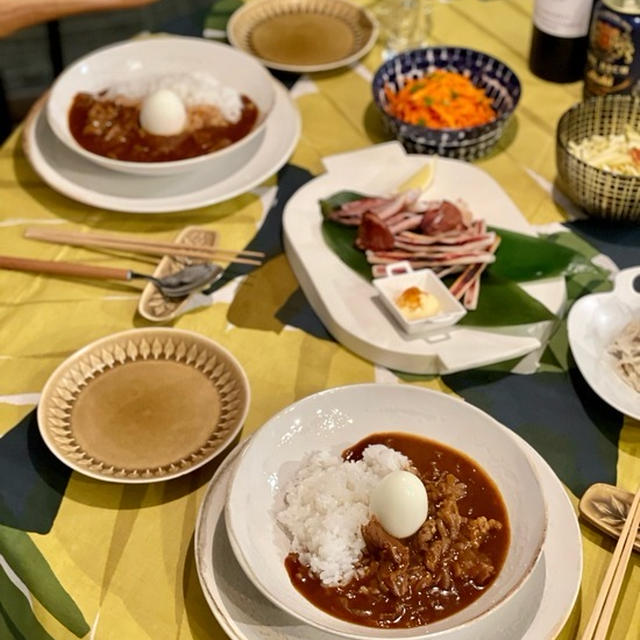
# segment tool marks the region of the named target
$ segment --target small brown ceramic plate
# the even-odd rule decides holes
[[[344,0],[255,0],[247,3],[233,14],[227,26],[227,36],[232,45],[253,55],[270,68],[296,72],[308,72],[329,70],[350,64],[366,54],[374,44],[378,31],[377,23],[369,12]]]
[[[183,475],[201,466],[222,452],[240,431],[248,410],[250,392],[246,374],[231,353],[204,336],[188,331],[167,328],[130,329],[95,341],[72,355],[55,370],[45,385],[38,408],[38,423],[43,439],[54,454],[66,464],[80,473],[106,481],[136,483],[159,481]]]

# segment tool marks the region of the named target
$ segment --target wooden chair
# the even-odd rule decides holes
[[[1,0],[0,5],[0,37],[4,37],[16,31],[25,27],[62,18],[69,15],[93,11],[108,10],[114,10],[150,4],[157,0]]]
[[[47,23],[47,32],[52,72],[54,77],[60,73],[64,65],[59,29],[58,19],[75,14],[95,11],[125,9],[150,4],[158,0],[0,0],[0,37],[5,37],[23,28],[41,23]],[[10,134],[12,127],[8,103],[0,74],[0,143]]]

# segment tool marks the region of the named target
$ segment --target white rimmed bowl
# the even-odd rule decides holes
[[[275,89],[270,75],[266,69],[252,57],[230,46],[198,38],[154,36],[146,39],[127,41],[102,48],[76,61],[61,74],[52,87],[47,104],[47,120],[57,137],[68,147],[92,162],[113,170],[131,174],[154,176],[169,175],[204,168],[215,178],[217,169],[227,172],[230,164],[240,170],[255,151],[253,141],[261,134],[272,111],[275,100]],[[95,93],[117,83],[142,81],[154,76],[193,72],[206,72],[216,77],[222,85],[228,86],[247,96],[258,106],[259,114],[255,126],[246,136],[225,148],[192,158],[165,162],[136,162],[117,160],[93,153],[83,148],[74,138],[69,128],[68,117],[70,108],[75,95],[80,92]]]
[[[616,371],[614,358],[607,353],[608,349],[629,322],[640,319],[640,293],[634,289],[635,280],[640,280],[640,266],[624,269],[616,275],[614,289],[608,293],[597,293],[582,297],[571,307],[567,324],[569,343],[578,368],[591,388],[605,401],[619,411],[640,421],[640,395],[620,378]]]
[[[263,594],[284,611],[315,627],[345,637],[387,639],[445,638],[500,607],[522,587],[539,558],[546,533],[547,519],[545,500],[537,475],[525,451],[508,429],[486,414],[463,401],[435,391],[399,384],[363,384],[326,390],[296,402],[272,418],[254,435],[244,451],[234,472],[225,512],[226,526],[235,555],[246,574]],[[289,540],[275,522],[275,511],[281,503],[283,490],[307,452],[323,449],[338,453],[370,434],[383,431],[403,431],[441,442],[472,457],[491,477],[502,494],[510,518],[511,540],[505,563],[495,581],[478,600],[456,614],[428,626],[409,629],[376,629],[347,622],[331,616],[316,608],[291,585],[283,562],[289,551]]]
[[[408,261],[386,265],[387,276],[374,279],[373,284],[380,293],[381,298],[387,308],[396,321],[404,331],[412,335],[424,333],[453,325],[461,319],[466,313],[465,309],[449,290],[439,277],[430,269],[422,269],[414,271]],[[407,319],[398,306],[395,300],[409,287],[416,287],[434,296],[438,301],[440,308],[439,312],[429,317],[414,319]]]

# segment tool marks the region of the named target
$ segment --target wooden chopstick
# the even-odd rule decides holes
[[[169,249],[179,248],[180,249],[189,249],[209,251],[213,253],[249,257],[263,258],[267,255],[263,252],[251,250],[233,250],[214,247],[206,247],[184,243],[169,242],[156,240],[150,240],[137,236],[126,234],[117,234],[86,232],[79,232],[71,230],[61,230],[37,227],[28,227],[25,231],[25,237],[45,240],[51,237],[67,236],[82,239],[106,240],[131,244],[149,244],[155,246],[160,246]]]
[[[25,237],[54,243],[80,246],[99,247],[153,255],[172,255],[253,265],[261,265],[261,260],[243,257],[248,256],[264,257],[264,253],[256,251],[238,251],[178,243],[154,241],[128,236],[120,238],[118,234],[97,234],[69,231],[69,232],[29,227],[24,232]]]
[[[160,247],[154,246],[150,243],[137,244],[131,243],[121,243],[116,241],[89,239],[79,239],[72,237],[67,237],[61,236],[47,238],[46,241],[61,244],[68,244],[78,246],[99,247],[117,250],[122,250],[135,253],[140,253],[163,256],[168,255],[188,257],[209,260],[214,260],[260,266],[262,262],[256,259],[219,255],[207,250],[189,248],[185,249],[180,247],[172,248]]]
[[[640,522],[640,487],[635,495],[617,544],[614,550],[612,558],[606,572],[591,615],[580,640],[605,640],[620,590],[633,548]]]

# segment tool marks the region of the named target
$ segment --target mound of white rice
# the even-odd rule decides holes
[[[104,95],[108,99],[114,99],[119,96],[133,100],[141,100],[148,95],[160,89],[169,89],[178,95],[186,107],[201,105],[210,105],[218,107],[225,119],[233,123],[240,119],[242,110],[242,102],[240,94],[234,89],[223,85],[211,74],[199,71],[194,71],[187,73],[176,73],[115,83],[108,87]]]
[[[301,562],[311,568],[325,584],[334,586],[348,582],[354,576],[354,565],[360,557],[365,545],[360,529],[369,519],[369,495],[380,480],[392,471],[409,468],[412,464],[406,456],[384,445],[371,445],[364,450],[362,459],[358,461],[345,461],[338,455],[332,455],[325,451],[312,453],[302,462],[297,473],[285,490],[285,508],[277,514],[277,519],[283,526],[291,539],[291,551],[297,553]]]

